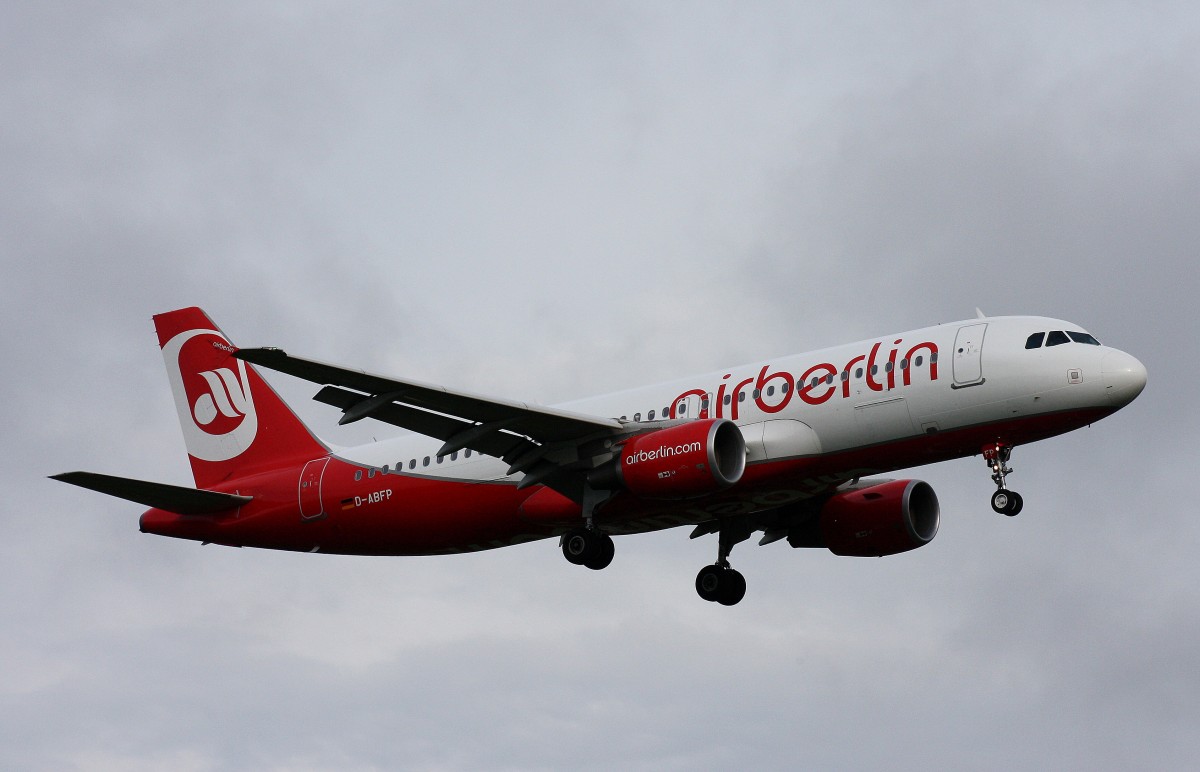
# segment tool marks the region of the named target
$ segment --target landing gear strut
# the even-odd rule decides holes
[[[742,574],[730,566],[728,556],[734,545],[748,538],[751,532],[748,524],[742,519],[722,521],[719,532],[718,558],[715,564],[703,567],[696,577],[695,585],[698,594],[704,600],[730,606],[737,604],[746,594],[746,581]]]
[[[1006,476],[1014,471],[1007,466],[1012,450],[1012,446],[1002,442],[998,441],[983,446],[982,451],[985,462],[992,470],[992,479],[999,489],[992,495],[991,505],[995,512],[1012,517],[1019,513],[1023,507],[1022,497],[1018,493],[1008,490],[1006,486]]]

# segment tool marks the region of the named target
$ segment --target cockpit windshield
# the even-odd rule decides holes
[[[1043,342],[1046,347],[1068,344],[1072,342],[1089,345],[1100,346],[1100,342],[1088,333],[1072,331],[1056,331],[1032,333],[1028,338],[1025,345],[1025,349],[1035,349],[1043,346]]]
[[[1100,346],[1101,345],[1099,341],[1089,334],[1082,332],[1076,332],[1068,331],[1067,334],[1074,342],[1090,345]]]

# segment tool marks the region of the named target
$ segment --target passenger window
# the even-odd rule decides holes
[[[825,381],[827,385],[832,384],[834,381],[834,374],[831,373],[826,376]]]
[[[863,377],[864,371],[862,367],[858,367],[855,372],[855,378],[860,379]]]
[[[710,404],[710,398],[706,395],[701,401],[701,409],[704,411],[708,411]]]
[[[470,458],[472,453],[472,449],[466,449],[464,453],[464,458]]]
[[[724,397],[723,401],[725,405],[730,405],[732,400],[731,395],[727,394]]]
[[[900,370],[904,370],[908,369],[909,361],[906,357],[900,361]]]
[[[416,464],[416,460],[414,459],[410,459],[408,465],[410,470],[415,469]]]
[[[363,471],[360,469],[355,471],[354,480],[357,482],[362,480],[363,475]]]
[[[1061,331],[1050,331],[1047,337],[1046,345],[1047,347],[1060,345],[1069,343],[1070,341],[1066,334]]]
[[[372,468],[368,470],[368,479],[373,479],[376,473],[376,469]]]
[[[919,355],[915,358],[914,363],[914,367],[918,367],[922,366],[923,362],[923,357]]]
[[[382,474],[387,475],[389,472],[389,465],[385,464],[382,469]]]
[[[423,458],[422,465],[424,467],[428,467],[430,463],[430,458],[431,457],[427,456]]]
[[[781,393],[783,394],[787,394],[789,390],[789,385],[785,382],[781,387]]]
[[[1101,345],[1099,341],[1087,333],[1077,332],[1067,332],[1067,334],[1074,342],[1097,346]]]
[[[739,392],[738,395],[738,399],[739,403],[744,402],[746,398],[746,393],[744,392]]]
[[[936,364],[938,361],[938,354],[936,351],[931,354],[930,361],[931,364]]]
[[[647,420],[650,421],[654,420],[656,412],[656,411],[652,409],[647,415]]]
[[[458,458],[458,452],[456,451],[451,454],[451,460],[455,462]]]
[[[682,416],[686,415],[687,411],[687,406],[686,402],[678,404],[677,411],[677,415]]]
[[[761,390],[757,389],[755,389],[752,395],[754,399],[759,399],[761,396]]]
[[[885,372],[889,373],[893,371],[893,363],[889,361],[885,365]]]
[[[840,378],[842,382],[848,381],[850,376],[850,372],[848,370],[842,371]]]
[[[766,391],[768,397],[769,396],[773,396],[774,392],[774,386],[769,386]]]
[[[634,419],[632,419],[636,422],[640,422],[641,420],[641,413],[639,412],[634,414]]]
[[[1026,342],[1025,347],[1027,349],[1035,349],[1042,346],[1045,336],[1045,332],[1040,332],[1030,335]]]

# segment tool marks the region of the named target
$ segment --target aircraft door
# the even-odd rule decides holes
[[[323,474],[329,461],[328,457],[309,461],[303,468],[300,478],[298,491],[299,497],[300,516],[303,521],[317,520],[326,516],[321,495]]]
[[[982,373],[981,354],[987,323],[979,323],[965,326],[959,329],[955,340],[953,356],[953,371],[954,387],[958,388],[980,384],[984,382]]]
[[[675,413],[674,418],[691,420],[701,417],[705,417],[706,412],[709,408],[712,395],[706,394],[702,397],[693,393],[677,401],[673,407]]]

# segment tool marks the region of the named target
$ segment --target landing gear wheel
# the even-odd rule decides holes
[[[590,532],[598,537],[599,548],[596,554],[590,559],[582,564],[593,570],[602,570],[612,563],[615,553],[615,546],[611,537],[606,534],[597,532]]]
[[[721,576],[723,568],[712,564],[701,569],[696,578],[695,586],[698,594],[704,601],[715,602],[718,598],[721,585]]]
[[[726,583],[722,590],[721,596],[717,600],[718,603],[727,606],[731,606],[735,605],[743,599],[745,595],[747,586],[744,576],[739,572],[731,568],[727,568],[725,577]]]
[[[583,529],[576,529],[565,534],[562,540],[562,551],[568,562],[577,565],[586,565],[589,561],[594,560],[600,551],[600,545],[596,532]]]
[[[746,583],[744,577],[737,571],[727,566],[709,565],[701,569],[696,578],[696,591],[702,599],[711,602],[717,602],[723,605],[730,606],[734,605],[744,598],[746,590]]]
[[[606,534],[598,530],[576,529],[564,535],[562,541],[562,551],[568,562],[577,565],[582,565],[594,570],[600,570],[608,566],[612,562],[615,552],[615,546],[611,538]]]
[[[1008,516],[1014,516],[1020,512],[1023,507],[1023,501],[1020,495],[1003,488],[1001,488],[994,493],[991,500],[991,507],[998,513]]]

